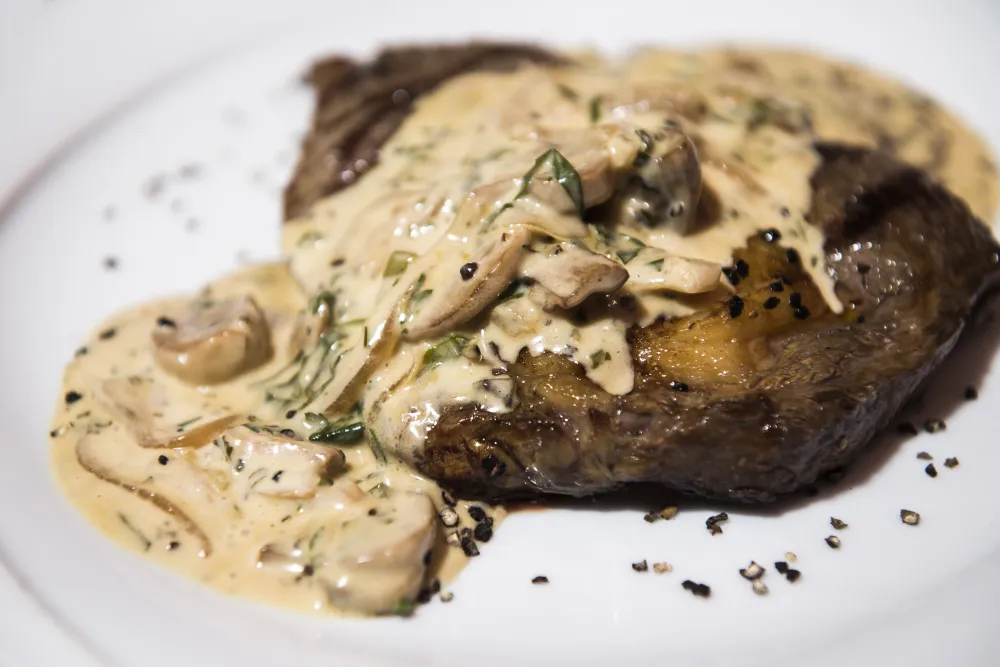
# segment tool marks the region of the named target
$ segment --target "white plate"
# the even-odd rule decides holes
[[[812,498],[759,509],[730,508],[724,535],[711,537],[703,521],[721,508],[692,502],[673,523],[645,524],[640,508],[567,509],[515,515],[454,584],[455,601],[428,605],[412,620],[350,621],[301,617],[218,595],[120,550],[91,529],[60,495],[48,470],[47,428],[63,363],[98,320],[128,302],[194,287],[245,259],[276,255],[279,199],[311,102],[294,78],[310,55],[343,47],[356,51],[399,36],[525,35],[618,48],[640,42],[740,38],[813,44],[900,73],[950,103],[1000,147],[1000,97],[991,68],[1000,61],[1000,8],[994,2],[910,3],[843,3],[819,11],[790,2],[749,9],[741,2],[595,6],[509,2],[477,19],[465,3],[399,3],[389,7],[313,8],[313,28],[290,35],[272,27],[314,2],[246,3],[197,2],[199,15],[230,21],[192,25],[194,2],[158,3],[142,15],[121,4],[64,3],[0,11],[0,25],[24,27],[0,47],[0,100],[17,100],[0,113],[0,143],[9,155],[0,174],[0,194],[21,190],[0,211],[0,663],[155,665],[206,664],[466,665],[647,663],[722,665],[942,664],[990,664],[1000,647],[995,631],[1000,591],[1000,504],[994,481],[1000,466],[992,409],[1000,398],[990,350],[1000,336],[997,326],[982,327],[934,384],[918,417],[948,416],[948,432],[882,444],[837,487]],[[156,76],[253,33],[269,36],[150,87]],[[144,84],[148,92],[99,123],[46,163],[51,150]],[[737,572],[752,558],[768,566],[769,597],[755,597]],[[793,586],[776,575],[772,563],[795,552],[803,578]],[[825,545],[831,514],[849,522],[839,552]],[[634,573],[629,564],[641,559],[670,561],[673,574]],[[711,600],[696,599],[679,586],[687,578],[712,585]],[[914,455],[924,449],[935,455],[941,475],[930,480]],[[921,526],[912,529],[899,521],[901,507],[921,512]],[[982,386],[979,402],[964,404],[960,395],[969,382]],[[151,178],[167,175],[159,197],[144,194]],[[177,170],[194,163],[203,167],[198,179],[181,179]],[[955,471],[939,465],[947,455],[961,458]],[[9,68],[14,50],[34,55]],[[537,573],[551,578],[548,587],[530,585]],[[119,258],[117,271],[103,268],[106,256]]]

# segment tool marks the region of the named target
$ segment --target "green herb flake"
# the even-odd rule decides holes
[[[354,444],[360,441],[364,436],[364,424],[360,422],[353,422],[349,423],[337,423],[331,424],[321,430],[309,435],[309,441],[338,445]]]
[[[408,617],[412,615],[414,610],[414,605],[413,601],[407,598],[399,598],[394,606],[393,613],[399,616]]]
[[[641,249],[639,248],[633,248],[635,249],[623,250],[619,250],[615,253],[623,263],[627,264],[634,259]]]
[[[647,263],[651,267],[658,271],[662,270],[664,263],[664,258],[659,258],[661,259],[654,260]]]
[[[469,338],[458,334],[453,334],[428,348],[423,355],[423,363],[425,367],[430,366],[462,356],[465,348],[469,342]]]
[[[584,212],[584,204],[582,184],[579,174],[570,162],[556,148],[551,148],[537,158],[531,169],[524,175],[521,189],[515,197],[516,200],[529,194],[531,181],[540,169],[547,164],[549,165],[552,175],[571,199],[581,218]]]
[[[382,444],[373,429],[369,429],[369,445],[375,458],[382,463],[385,464],[387,460]]]
[[[153,543],[137,528],[133,525],[127,517],[123,513],[119,512],[118,517],[125,527],[142,543],[144,551],[148,551]]]
[[[415,257],[412,253],[401,251],[395,251],[390,255],[383,273],[383,277],[394,277],[400,275],[404,272]]]
[[[566,99],[571,101],[575,101],[579,99],[579,94],[574,90],[568,86],[564,84],[560,83],[555,83],[556,87],[560,94]]]
[[[600,121],[602,114],[602,96],[596,95],[589,100],[589,116],[591,124],[595,124]]]
[[[177,427],[178,430],[181,430],[190,425],[198,421],[203,417],[197,416],[192,418],[178,424]]]
[[[590,359],[592,368],[596,369],[606,362],[611,360],[611,355],[607,351],[600,349],[590,355]]]

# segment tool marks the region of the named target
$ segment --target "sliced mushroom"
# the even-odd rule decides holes
[[[621,264],[573,243],[563,242],[537,252],[525,254],[519,275],[532,279],[551,296],[550,304],[565,308],[575,307],[591,294],[612,292],[622,287],[629,278],[629,272]]]
[[[90,434],[82,437],[76,444],[76,456],[81,467],[102,480],[127,491],[172,517],[182,529],[199,542],[199,555],[207,556],[212,553],[211,540],[195,519],[193,512],[230,511],[229,504],[204,475],[180,457],[175,457],[170,466],[162,466],[152,454],[146,457],[136,456],[134,452],[126,451],[130,444],[118,438]],[[171,499],[165,488],[175,491],[182,489],[190,502],[185,509]]]
[[[493,239],[473,261],[477,267],[474,273],[467,279],[455,268],[445,284],[434,287],[431,293],[420,303],[414,306],[412,316],[406,325],[404,339],[415,340],[442,335],[476,315],[499,296],[515,277],[524,251],[523,246],[530,240],[530,234],[525,228],[518,226],[493,233]]]
[[[427,556],[432,547],[436,529],[435,510],[429,498],[421,493],[397,492],[385,498],[362,494],[364,498],[357,502],[339,504],[342,515],[302,535],[292,544],[273,543],[262,547],[259,557],[260,566],[278,568],[293,574],[310,576],[323,586],[331,604],[343,609],[376,614],[393,613],[402,601],[413,602],[424,577]]]
[[[679,130],[668,129],[657,133],[640,131],[636,133],[640,145],[634,164],[635,171],[619,195],[621,220],[650,226],[664,226],[680,233],[687,233],[694,223],[701,192],[701,169],[697,149],[691,139]]]
[[[252,492],[272,497],[301,499],[313,497],[322,481],[331,479],[344,468],[345,454],[338,449],[315,444],[295,437],[251,424],[247,424],[228,429],[210,444],[202,447],[194,452],[194,459],[199,467],[215,476],[238,496],[245,496]]]
[[[325,585],[331,602],[338,607],[373,613],[388,613],[393,611],[401,600],[413,601],[420,587],[426,566],[426,557],[432,546],[436,528],[436,512],[427,495],[416,493],[400,493],[376,502],[376,514],[350,523],[338,535],[328,534],[318,547],[322,553],[317,573]]]
[[[644,112],[649,111],[667,111],[695,122],[703,120],[708,110],[708,104],[703,94],[695,88],[673,81],[640,80],[629,85],[610,98],[611,105],[626,111]]]
[[[246,296],[207,305],[197,301],[189,318],[173,325],[159,326],[152,334],[154,358],[165,371],[191,384],[214,384],[226,381],[267,362],[272,354],[269,326],[263,314],[252,297]]]
[[[181,387],[179,391],[163,384],[137,377],[109,379],[99,382],[94,391],[97,399],[111,414],[121,422],[140,447],[151,448],[198,447],[209,441],[233,422],[236,416],[217,410],[204,410],[202,397],[195,390]]]
[[[541,132],[539,138],[557,149],[572,166],[579,176],[584,208],[589,208],[605,202],[613,195],[616,175],[612,168],[612,160],[608,150],[609,133],[604,129],[567,130],[552,130]],[[563,212],[576,214],[575,204],[567,195],[562,185],[551,176],[551,164],[544,173],[537,173],[532,180],[530,189],[531,197]]]
[[[713,262],[675,256],[655,247],[647,247],[641,249],[628,265],[630,276],[627,287],[634,292],[645,292],[667,290],[688,294],[708,293],[718,287],[722,278],[721,265]]]

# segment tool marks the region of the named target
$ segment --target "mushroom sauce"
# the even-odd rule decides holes
[[[965,125],[927,98],[865,70],[800,53],[756,51],[645,52],[619,63],[581,55],[577,66],[461,75],[420,100],[400,130],[382,148],[380,162],[352,186],[319,202],[284,228],[285,263],[249,268],[212,284],[192,298],[157,301],[115,316],[104,324],[68,366],[52,432],[54,469],[64,491],[88,518],[118,542],[216,589],[300,610],[408,614],[414,601],[456,573],[501,520],[502,508],[458,502],[417,472],[423,439],[445,406],[472,403],[494,412],[510,411],[519,401],[505,367],[519,355],[551,351],[574,359],[594,383],[617,395],[634,387],[627,328],[697,312],[727,299],[733,250],[764,229],[795,251],[834,312],[842,311],[823,261],[823,235],[807,222],[816,137],[884,148],[925,169],[954,190],[982,219],[991,220],[997,200],[997,172],[987,149]]]

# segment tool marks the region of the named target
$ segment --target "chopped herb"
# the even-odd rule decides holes
[[[602,96],[596,95],[589,100],[589,116],[591,124],[596,124],[600,120],[602,113]]]
[[[203,417],[200,416],[196,416],[178,424],[176,429],[181,430],[190,425],[198,421]]]
[[[309,440],[315,442],[319,442],[338,445],[345,444],[353,444],[358,442],[364,437],[365,429],[363,422],[353,422],[348,424],[340,423],[329,424],[326,428],[309,435]]]
[[[451,334],[451,335],[428,348],[423,355],[423,366],[428,367],[453,359],[460,357],[463,353],[469,342],[469,338],[459,334]]]
[[[680,585],[686,590],[690,591],[694,596],[707,598],[710,597],[711,590],[709,586],[704,584],[694,582],[690,580],[686,580]]]
[[[532,168],[524,175],[522,186],[515,199],[521,198],[527,195],[530,190],[531,180],[542,166],[549,164],[553,176],[573,202],[578,214],[582,219],[584,211],[584,205],[582,184],[579,174],[570,162],[556,148],[552,148],[538,157]]]
[[[743,300],[739,296],[733,295],[727,304],[730,317],[734,319],[738,317],[743,312],[744,306]]]
[[[840,530],[844,529],[848,527],[847,523],[835,517],[830,517],[830,523],[835,529]]]
[[[596,351],[590,355],[590,360],[593,368],[596,369],[605,362],[611,360],[611,355],[605,350],[601,349]]]
[[[541,584],[545,584],[549,583],[548,577],[543,575],[532,578],[531,583],[536,585]]]
[[[826,543],[833,549],[839,549],[841,546],[841,541],[839,537],[834,535],[832,535],[825,538]]]
[[[460,275],[462,280],[466,281],[471,279],[475,274],[478,268],[478,264],[475,262],[469,262],[460,267]]]
[[[746,579],[753,581],[763,576],[766,570],[754,561],[751,561],[747,567],[739,570],[740,575]]]
[[[392,612],[396,615],[405,617],[412,616],[414,609],[414,605],[413,601],[405,597],[401,597],[397,601]]]
[[[64,398],[67,405],[70,405],[75,403],[82,399],[82,394],[76,391],[71,390],[66,393]]]
[[[373,429],[369,429],[369,445],[373,454],[377,460],[384,464],[388,462],[382,446],[381,442]]]
[[[976,388],[972,386],[968,386],[965,390],[964,397],[967,400],[974,400],[978,399],[979,394]]]
[[[944,421],[940,419],[934,418],[926,421],[924,425],[924,430],[928,433],[934,434],[935,433],[946,430],[946,425]]]
[[[616,251],[616,254],[623,263],[627,264],[635,258],[637,254],[641,251],[641,248],[632,248],[634,249],[620,250]],[[662,260],[659,260],[661,263],[662,265]]]
[[[390,256],[383,272],[383,277],[393,277],[398,276],[405,272],[407,268],[416,256],[411,253],[402,251],[394,251]]]
[[[904,509],[900,511],[900,517],[903,523],[908,525],[915,526],[919,524],[920,518],[919,513],[909,510]]]
[[[160,454],[158,458],[159,459],[157,459],[160,465],[167,465],[169,461],[169,458],[165,455]]]
[[[560,94],[567,99],[571,101],[575,101],[579,98],[579,94],[574,90],[568,86],[564,84],[560,83],[555,83],[556,87]]]
[[[668,573],[672,571],[672,567],[669,563],[665,562],[657,562],[652,565],[653,571],[658,574]]]
[[[925,472],[929,477],[933,478],[937,477],[938,473],[933,463],[929,463],[925,468]]]
[[[945,458],[944,465],[947,468],[952,469],[959,465],[959,460],[954,457]]]
[[[634,571],[639,572],[648,572],[648,564],[646,560],[641,561],[632,563],[631,566]]]
[[[902,435],[907,435],[914,436],[918,434],[918,430],[912,423],[908,422],[904,422],[897,425],[897,432]]]
[[[711,535],[723,534],[722,527],[718,524],[728,521],[728,515],[725,511],[710,517],[706,520],[705,524]]]
[[[271,478],[273,482],[278,483],[284,471],[282,470],[278,470]]]
[[[125,527],[142,543],[144,551],[148,551],[151,547],[152,543],[139,529],[135,527],[123,513],[119,512],[118,517]]]
[[[662,270],[664,262],[663,258],[655,260],[647,263],[652,267],[658,271]]]

